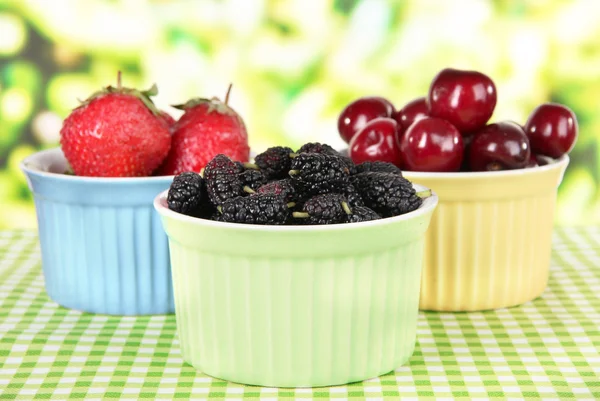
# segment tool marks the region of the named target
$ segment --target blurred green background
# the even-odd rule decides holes
[[[399,107],[413,98],[424,95],[433,76],[445,66],[480,70],[494,78],[500,98],[493,120],[509,119],[524,122],[533,107],[545,101],[563,102],[577,112],[580,128],[579,139],[559,194],[558,224],[600,224],[600,2],[594,0],[566,1],[490,1],[294,0],[150,1],[0,0],[0,228],[34,228],[36,223],[31,197],[18,164],[23,157],[39,149],[56,146],[62,119],[83,99],[100,87],[115,83],[117,70],[123,70],[125,85],[147,87],[156,81],[160,92],[155,102],[176,116],[180,114],[169,106],[195,96],[223,96],[229,82],[235,84],[230,102],[246,120],[252,148],[261,149],[273,144],[296,146],[312,139],[341,147],[336,128],[337,114],[356,96],[375,94],[387,97]]]

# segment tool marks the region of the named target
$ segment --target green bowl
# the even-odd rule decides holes
[[[189,217],[167,209],[166,191],[156,197],[154,205],[160,216],[169,241],[174,288],[177,326],[183,360],[208,375],[238,383],[275,387],[311,387],[337,385],[368,379],[387,373],[404,364],[412,354],[415,346],[424,237],[438,200],[435,194],[425,200],[419,209],[405,215],[370,222],[320,226],[264,226],[224,223]]]

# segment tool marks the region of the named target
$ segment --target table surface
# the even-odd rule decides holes
[[[161,399],[276,399],[280,398],[329,399],[468,398],[489,398],[600,399],[600,227],[554,229],[550,284],[542,297],[519,307],[476,313],[419,313],[416,350],[407,365],[376,379],[344,386],[309,389],[282,389],[245,386],[214,379],[196,371],[181,360],[174,315],[143,317],[116,317],[83,313],[61,308],[45,294],[37,235],[33,232],[0,231],[0,399],[78,399],[142,398]]]

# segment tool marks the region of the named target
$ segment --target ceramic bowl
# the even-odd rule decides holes
[[[405,215],[370,222],[317,226],[264,226],[224,223],[190,217],[168,210],[165,191],[153,202],[160,215],[169,240],[175,296],[177,326],[183,359],[204,373],[222,379],[247,384],[282,387],[326,386],[364,380],[389,372],[405,363],[414,351],[417,321],[423,246],[426,231],[438,200],[436,195],[427,198],[419,209]]]
[[[174,312],[174,305],[167,238],[152,204],[154,196],[169,187],[174,177],[103,178],[66,175],[67,161],[59,148],[39,152],[27,158],[20,165],[27,177],[35,201],[46,291],[51,299],[65,307],[87,312],[116,315],[133,315],[164,314]]]
[[[430,229],[426,235],[420,308],[424,310],[451,311],[473,311],[508,307],[518,305],[538,297],[546,288],[549,274],[552,232],[557,190],[569,161],[568,155],[547,165],[526,169],[492,172],[428,173],[405,171],[404,176],[409,180],[433,189],[439,195],[440,203],[433,216]]]

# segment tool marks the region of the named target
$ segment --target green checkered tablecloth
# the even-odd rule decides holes
[[[600,399],[600,227],[556,229],[554,236],[550,283],[542,297],[519,307],[479,313],[421,313],[419,317],[417,347],[408,364],[382,377],[346,386],[309,389],[282,389],[245,386],[214,379],[196,371],[182,362],[176,333],[175,316],[117,317],[87,314],[65,309],[48,299],[44,290],[37,236],[32,232],[0,232],[0,399],[108,399],[112,398],[135,399],[267,399],[288,398],[311,399],[365,399],[433,398]]]

